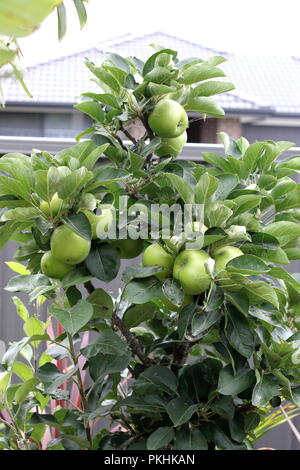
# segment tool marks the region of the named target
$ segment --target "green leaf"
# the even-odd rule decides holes
[[[85,261],[85,265],[91,274],[98,279],[105,282],[109,282],[113,280],[117,275],[119,270],[120,264],[120,259],[118,251],[115,247],[110,244],[106,243],[101,243],[101,244],[91,249],[89,254]]]
[[[91,225],[88,219],[85,215],[85,214],[81,212],[77,214],[73,214],[65,219],[66,224],[76,233],[87,240],[91,241],[92,234]]]
[[[242,274],[250,275],[254,275],[262,273],[266,273],[270,271],[270,267],[263,261],[259,258],[253,255],[242,255],[235,258],[228,262],[226,266],[226,270],[232,272],[236,272]]]
[[[158,365],[154,365],[146,369],[143,373],[139,375],[138,380],[148,384],[148,386],[153,385],[157,386],[161,390],[170,395],[174,395],[177,391],[177,379],[174,373],[168,368],[164,366]]]
[[[93,318],[98,318],[107,319],[111,318],[114,309],[114,305],[113,301],[111,297],[105,290],[100,288],[96,289],[88,296],[87,301],[92,304],[93,308]]]
[[[87,20],[87,15],[86,11],[85,6],[82,0],[73,0],[74,4],[76,8],[80,24],[80,25],[82,29],[85,25]]]
[[[233,200],[237,207],[236,208],[233,215],[237,216],[243,213],[251,210],[259,205],[261,201],[261,196],[254,195],[248,194],[250,195],[242,195],[234,199]]]
[[[84,300],[79,300],[71,309],[65,310],[60,309],[52,305],[49,309],[49,313],[57,319],[61,324],[68,334],[74,335],[77,332],[89,322],[93,315],[93,309],[92,305],[88,302]]]
[[[185,106],[185,109],[189,111],[195,111],[201,114],[205,115],[209,115],[215,117],[223,117],[225,114],[223,109],[219,106],[215,100],[211,98],[202,97],[196,96],[198,97],[190,97],[187,102]]]
[[[209,173],[203,173],[205,174],[201,175],[196,185],[195,190],[195,202],[198,204],[204,204],[216,191],[219,185],[219,183],[218,179],[213,176],[208,174]]]
[[[176,306],[179,307],[181,306],[184,300],[184,293],[181,287],[181,284],[175,279],[166,279],[163,284],[162,289],[163,294]]]
[[[175,450],[207,450],[208,446],[207,441],[203,434],[197,429],[181,429],[176,431],[175,440]]]
[[[289,283],[296,292],[300,295],[300,285],[294,277],[288,273],[285,269],[279,267],[275,267],[270,269],[269,275],[276,278],[283,280]]]
[[[209,203],[205,205],[205,224],[207,218],[207,225],[211,227],[217,227],[219,228],[226,225],[226,223],[231,216],[232,216],[233,212],[230,208],[226,207],[224,204],[216,203]]]
[[[46,325],[41,321],[34,317],[30,317],[25,321],[23,329],[27,335],[27,336],[32,337],[38,335],[42,335],[45,333]],[[33,344],[36,347],[39,343],[41,341],[34,341]]]
[[[167,427],[159,427],[148,437],[147,442],[147,450],[156,450],[164,447],[168,445],[174,438],[174,432],[173,428]]]
[[[21,275],[12,277],[9,281],[5,289],[10,292],[24,292],[29,293],[38,287],[43,286],[50,286],[51,284],[47,276],[40,274],[36,274],[32,275]]]
[[[257,383],[254,388],[252,398],[252,402],[254,406],[266,406],[271,398],[275,396],[279,395],[279,388],[277,384],[276,380],[274,376],[270,374],[265,374]]]
[[[86,168],[82,167],[75,170],[70,174],[61,180],[59,188],[57,192],[59,196],[63,199],[71,198],[74,194],[80,190],[92,177],[92,173],[86,169]]]
[[[104,116],[105,118],[104,112],[99,104],[93,101],[87,101],[73,106],[75,108],[83,112],[88,115],[93,119],[98,122],[102,123],[104,120]]]
[[[296,239],[300,236],[300,225],[296,223],[287,221],[278,221],[268,225],[264,228],[264,232],[273,236],[278,240],[281,247]]]
[[[230,173],[225,173],[216,176],[219,181],[219,186],[215,194],[215,200],[220,201],[222,201],[226,199],[233,189],[235,189],[239,182],[239,180],[237,176]]]
[[[18,314],[21,319],[25,322],[29,317],[29,313],[23,302],[17,297],[13,295],[12,300],[16,308]]]
[[[33,377],[33,369],[22,362],[20,362],[16,361],[13,366],[13,372],[20,378],[24,381],[26,381]]]
[[[96,340],[81,350],[82,353],[85,357],[90,358],[95,356],[100,353],[102,354],[116,356],[125,356],[128,352],[128,348],[126,343],[115,333],[109,330],[105,330],[100,333]]]
[[[62,282],[62,284],[65,288],[82,284],[92,279],[92,277],[86,268],[76,268],[65,275],[61,282]]]
[[[102,67],[96,67],[92,62],[87,59],[86,58],[85,63],[86,65],[89,69],[98,79],[112,90],[118,94],[120,93],[121,89],[119,84],[117,80],[108,72]]]
[[[124,315],[123,320],[128,327],[129,328],[133,328],[149,320],[150,320],[154,317],[157,310],[156,305],[150,303],[141,305],[135,305],[131,307],[126,311]]]
[[[236,292],[234,292],[226,291],[225,295],[227,300],[228,300],[242,313],[246,316],[247,316],[249,309],[249,299],[246,292],[242,289],[240,291]]]
[[[187,422],[192,416],[198,408],[198,405],[192,405],[189,403],[187,403],[183,398],[179,397],[172,400],[167,404],[166,409],[167,412],[175,427],[179,426]]]
[[[66,9],[64,3],[60,3],[57,7],[58,25],[58,36],[59,40],[62,40],[66,33],[67,21],[66,13]]]
[[[62,373],[54,364],[50,363],[46,363],[46,364],[39,368],[36,373],[36,377],[39,381],[43,383],[45,388],[45,392],[48,393],[54,392],[58,387],[64,383],[76,373],[78,366],[73,368],[66,374]]]
[[[147,303],[153,299],[160,296],[162,292],[162,285],[160,281],[155,277],[151,277],[143,279],[134,280],[128,283],[125,288],[122,296],[123,300],[126,300],[135,304],[143,304]]]
[[[272,304],[275,308],[279,309],[279,303],[277,295],[275,289],[269,285],[263,282],[252,282],[246,279],[243,283],[244,288],[248,291],[250,302],[254,303],[259,300],[268,302]]]
[[[89,372],[94,382],[98,382],[102,378],[108,374],[120,372],[124,370],[127,366],[130,360],[130,355],[129,353],[122,356],[118,355],[119,356],[114,356],[110,354],[104,354],[100,353],[90,359],[89,360]]]
[[[213,78],[224,77],[225,75],[223,71],[213,65],[209,65],[204,63],[203,64],[199,63],[201,64],[196,64],[191,66],[184,70],[183,75],[182,82],[187,85]]]
[[[226,335],[229,342],[241,355],[247,357],[247,358],[251,356],[254,350],[255,342],[255,337],[254,333],[250,327],[248,322],[240,312],[232,306],[228,306],[227,310],[229,319],[226,329]]]
[[[205,161],[211,165],[221,169],[226,172],[230,172],[231,171],[231,167],[230,165],[225,158],[213,153],[209,152],[202,152],[202,156]]]
[[[191,89],[190,95],[191,97],[198,96],[202,96],[207,97],[218,94],[223,93],[230,91],[231,91],[236,88],[235,87],[232,83],[228,82],[218,81],[209,81],[202,83]]]
[[[237,444],[227,436],[223,430],[216,424],[214,422],[213,427],[213,439],[219,449],[224,450],[246,450],[246,448],[245,444]]]
[[[220,372],[217,391],[223,395],[229,395],[234,396],[249,388],[255,381],[255,374],[253,370],[245,369],[240,369],[235,375],[231,365],[226,365]]]
[[[196,304],[192,303],[191,303],[186,306],[179,312],[178,323],[178,335],[180,339],[186,338],[185,337],[188,328],[191,323],[196,307]]]
[[[222,316],[221,310],[217,309],[219,310],[215,310],[207,312],[196,312],[193,317],[192,321],[191,330],[193,336],[197,336],[207,330],[213,325],[219,321]]]
[[[162,271],[164,269],[163,267],[149,266],[144,266],[135,265],[131,266],[127,266],[124,271],[122,275],[122,280],[125,284],[132,280],[136,278],[145,278],[153,276],[158,273]]]
[[[279,247],[275,249],[267,248],[261,245],[256,245],[252,243],[243,243],[242,248],[244,254],[248,254],[253,255],[269,262],[279,264],[289,264],[289,259],[284,251]]]
[[[22,384],[21,385],[17,390],[15,394],[15,400],[17,404],[21,404],[22,403],[28,398],[28,394],[34,390],[35,388],[40,382],[36,377],[33,377],[28,380]]]
[[[178,192],[180,196],[186,204],[191,204],[194,200],[194,196],[192,187],[181,177],[175,174],[169,173],[165,173],[166,176],[170,181],[174,187]]]
[[[142,72],[143,77],[144,76],[148,73],[154,68],[157,57],[161,54],[165,54],[164,53],[172,55],[174,58],[177,54],[177,52],[173,50],[169,49],[162,49],[157,52],[149,57],[144,65]]]

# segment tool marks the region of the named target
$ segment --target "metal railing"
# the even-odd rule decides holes
[[[32,149],[37,149],[54,153],[71,146],[76,143],[75,139],[67,138],[33,137],[5,136],[0,136],[0,154],[4,154],[14,152],[20,152],[28,154],[30,153]],[[183,153],[179,158],[189,160],[197,160],[201,159],[201,152],[211,152],[219,154],[224,154],[224,149],[221,144],[201,143],[188,143],[184,146]],[[300,155],[300,147],[295,147],[285,152],[285,155]]]

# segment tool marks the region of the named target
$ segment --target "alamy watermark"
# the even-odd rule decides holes
[[[117,211],[114,206],[106,205],[101,205],[96,215],[101,215],[101,209],[110,209],[112,217],[109,224],[107,224],[107,230],[103,233],[103,224],[99,220],[97,231],[102,239],[130,239],[134,240],[141,239],[145,240],[150,239],[154,240],[163,239],[180,243],[180,241],[188,242],[189,245],[195,245],[195,249],[200,246],[203,235],[206,228],[204,224],[204,204],[174,204],[170,206],[166,204],[154,204],[147,200],[133,203],[128,196],[120,196],[118,200]]]

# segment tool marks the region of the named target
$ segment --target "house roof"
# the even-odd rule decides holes
[[[154,43],[178,50],[181,59],[194,56],[206,59],[213,55],[222,55],[229,61],[221,65],[228,77],[236,86],[235,91],[218,96],[219,104],[228,112],[249,113],[265,113],[269,115],[281,115],[295,116],[300,115],[300,59],[293,57],[279,57],[245,56],[222,51],[218,51],[162,32],[156,32],[136,37],[129,34],[115,39],[103,42],[92,48],[30,67],[25,75],[26,83],[33,96],[33,100],[29,98],[17,82],[6,78],[5,85],[6,104],[25,105],[37,105],[70,106],[79,100],[81,92],[97,90],[97,85],[91,81],[91,74],[84,64],[84,58],[87,57],[96,63],[101,63],[107,51],[113,51],[125,56],[133,55],[144,59],[152,53],[149,44]]]

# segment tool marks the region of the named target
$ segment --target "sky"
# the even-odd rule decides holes
[[[156,31],[162,31],[222,51],[256,55],[291,55],[300,56],[300,0],[146,0],[90,0],[86,5],[88,16],[87,25],[81,31],[72,0],[65,0],[68,19],[68,31],[66,36],[60,43],[57,39],[57,17],[55,12],[48,17],[34,34],[19,41],[23,55],[22,63],[26,66],[89,48],[101,41],[129,33],[140,35]]]

